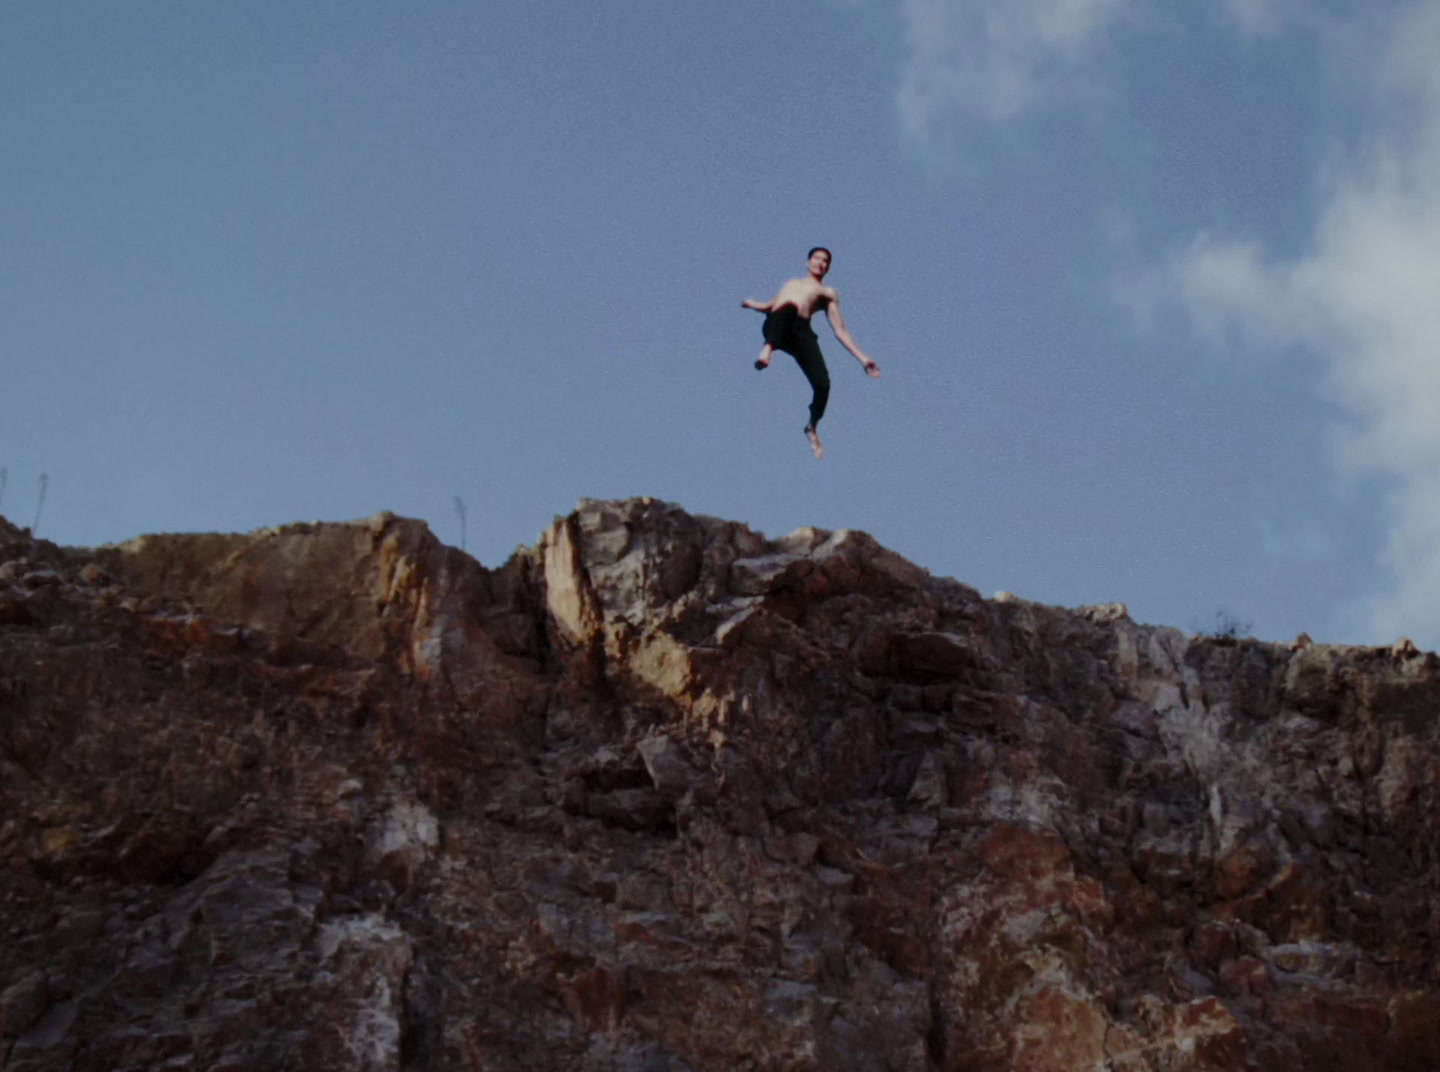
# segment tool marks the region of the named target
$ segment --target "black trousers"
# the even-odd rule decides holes
[[[799,316],[795,306],[786,304],[766,315],[763,327],[764,340],[774,348],[790,354],[794,358],[810,384],[813,392],[810,407],[810,427],[815,427],[825,412],[830,388],[828,370],[818,344],[818,340],[807,318]]]

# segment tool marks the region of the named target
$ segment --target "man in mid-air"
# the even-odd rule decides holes
[[[755,364],[756,369],[767,369],[776,349],[793,355],[812,387],[813,393],[810,409],[810,420],[804,430],[816,459],[823,458],[824,451],[816,428],[826,408],[830,384],[828,372],[809,318],[823,308],[836,337],[862,364],[870,377],[879,378],[879,365],[860,349],[845,326],[837,290],[822,283],[831,265],[831,252],[823,247],[815,247],[808,253],[807,276],[786,281],[772,300],[764,303],[748,299],[742,302],[743,307],[766,313],[763,331],[765,343]]]

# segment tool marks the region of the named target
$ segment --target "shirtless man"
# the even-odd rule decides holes
[[[835,336],[862,364],[870,377],[879,378],[879,365],[860,349],[845,326],[837,290],[822,283],[831,263],[830,250],[817,246],[808,253],[808,276],[787,280],[772,301],[763,303],[748,299],[742,302],[743,307],[767,313],[763,330],[765,343],[755,364],[756,369],[767,369],[776,349],[792,354],[812,387],[813,394],[810,406],[810,420],[804,430],[816,458],[823,458],[823,448],[816,428],[826,408],[830,384],[828,372],[809,318],[819,309],[824,309]]]

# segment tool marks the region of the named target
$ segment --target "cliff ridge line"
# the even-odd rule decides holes
[[[284,526],[244,535],[158,535],[95,551],[54,547],[0,521],[0,865],[0,1068],[571,1068],[610,1072],[729,1069],[1051,1069],[1430,1068],[1440,1064],[1438,663],[1411,645],[1365,648],[1205,637],[1133,622],[1119,603],[1074,610],[997,597],[928,573],[858,531],[802,529],[779,539],[651,499],[584,501],[501,567],[489,570],[405,518]]]

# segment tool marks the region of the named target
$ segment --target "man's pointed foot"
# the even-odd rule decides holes
[[[769,367],[769,361],[761,359],[757,359],[754,363],[754,367],[758,370],[763,370]]]
[[[823,459],[824,455],[823,446],[813,425],[807,425],[804,430],[813,453],[817,459]]]

